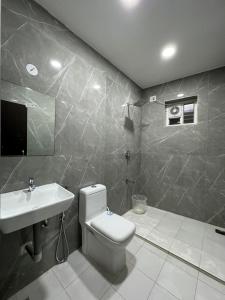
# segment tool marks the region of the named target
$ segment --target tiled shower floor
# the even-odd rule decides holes
[[[123,216],[136,224],[136,234],[152,243],[188,262],[202,270],[221,280],[225,283],[225,236],[215,233],[215,228],[219,228],[218,227],[189,218],[148,206],[146,213],[142,215],[135,214],[131,209]]]
[[[225,286],[170,255],[138,237],[134,237],[127,248],[127,267],[120,273],[115,276],[111,276],[103,272],[93,264],[78,250],[72,253],[69,257],[67,262],[55,266],[40,277],[15,294],[10,300],[94,300],[98,299],[105,300],[187,300],[225,300]]]

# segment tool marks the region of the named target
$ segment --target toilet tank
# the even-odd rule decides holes
[[[94,217],[106,210],[107,204],[106,188],[105,186],[100,184],[95,184],[97,185],[92,185],[81,189],[80,191],[79,204],[79,221],[81,224],[88,221],[89,220]]]

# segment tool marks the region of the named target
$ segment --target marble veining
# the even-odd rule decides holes
[[[55,156],[15,157],[0,157],[0,191],[5,192],[27,187],[27,176],[34,176],[36,185],[57,182],[71,190],[76,196],[74,201],[66,216],[66,228],[71,252],[80,246],[80,233],[78,219],[79,188],[98,182],[106,185],[108,192],[108,204],[111,210],[121,215],[131,208],[131,193],[140,192],[146,194],[150,205],[223,227],[225,218],[225,192],[224,188],[225,144],[224,136],[225,128],[224,116],[225,110],[225,67],[171,82],[142,91],[139,87],[87,45],[32,0],[2,0],[2,35],[1,48],[2,64],[1,69],[2,79],[21,86],[27,87],[56,99],[55,142]],[[55,265],[55,252],[59,228],[59,215],[49,220],[49,227],[43,230],[43,260],[38,264],[34,264],[28,256],[19,256],[20,246],[31,237],[30,228],[7,235],[0,234],[1,271],[0,276],[0,298],[4,300]],[[178,128],[165,128],[164,106],[155,104],[146,104],[150,95],[157,95],[161,102],[173,99],[181,92],[188,96],[198,95],[198,125]],[[27,73],[25,67],[28,62],[37,66],[40,75],[35,79]],[[52,58],[61,62],[61,69],[53,69],[49,62]],[[142,103],[142,107],[130,107],[130,116],[126,107],[121,106],[126,103]],[[123,156],[128,149],[131,153],[131,158],[128,163]],[[135,182],[126,184],[126,177]]]
[[[182,215],[219,226],[224,227],[225,223],[225,160],[225,142],[224,138],[225,122],[224,116],[225,100],[225,91],[224,87],[225,79],[225,67],[171,82],[147,89],[143,91],[142,123],[146,125],[141,127],[141,165],[138,183],[138,187],[139,191],[147,195],[149,205],[163,209]],[[198,121],[197,125],[193,125],[170,127],[165,127],[165,110],[163,105],[155,104],[148,104],[149,96],[156,95],[159,101],[163,103],[169,100],[176,99],[178,93],[184,93],[185,97],[190,96],[197,95],[198,99]]]
[[[120,214],[124,213],[130,206],[130,194],[134,187],[125,185],[126,175],[135,180],[140,159],[140,151],[136,146],[139,135],[139,128],[141,113],[140,108],[136,108],[132,115],[135,132],[130,133],[124,126],[125,113],[121,105],[126,101],[135,102],[140,101],[141,91],[135,84],[72,33],[65,27],[34,2],[29,0],[2,0],[2,38],[1,47],[2,63],[1,72],[2,79],[22,87],[28,87],[38,92],[55,98],[56,107],[55,122],[55,156],[17,157],[0,157],[1,170],[0,175],[0,187],[1,193],[27,187],[27,176],[34,176],[36,185],[57,182],[66,187],[76,195],[74,202],[66,214],[66,227],[69,243],[70,252],[80,247],[80,233],[78,219],[79,188],[95,183],[102,183],[108,186],[108,204],[111,209]],[[42,231],[43,247],[43,260],[38,264],[34,264],[28,256],[20,256],[20,245],[29,240],[32,232],[30,228],[6,235],[0,234],[0,250],[1,260],[0,285],[0,298],[5,299],[36,278],[55,264],[55,252],[59,229],[59,216],[50,219],[48,227]],[[35,79],[27,73],[25,67],[27,63],[32,63],[38,68],[39,74]],[[61,63],[61,69],[54,69],[50,63],[51,58],[57,60]],[[133,155],[128,165],[125,159],[124,152],[129,148]]]

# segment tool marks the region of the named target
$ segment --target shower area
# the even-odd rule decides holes
[[[168,252],[224,283],[225,283],[225,238],[224,234],[225,220],[225,67],[188,77],[144,90],[139,104],[141,113],[140,138],[137,142],[137,151],[140,155],[136,170],[135,184],[132,193],[144,194],[147,198],[147,208],[145,214],[137,214],[131,208],[131,194],[130,196],[130,209],[123,215],[135,223],[137,228],[136,234],[142,238]],[[194,99],[196,117],[185,123],[185,116],[180,124],[174,124],[168,126],[166,109],[170,102],[179,105],[184,99],[188,99],[190,105],[190,99]],[[215,229],[219,229],[222,234],[216,233]]]

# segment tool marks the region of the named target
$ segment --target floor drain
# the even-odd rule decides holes
[[[225,231],[217,229],[215,229],[215,232],[222,235],[225,235]]]

